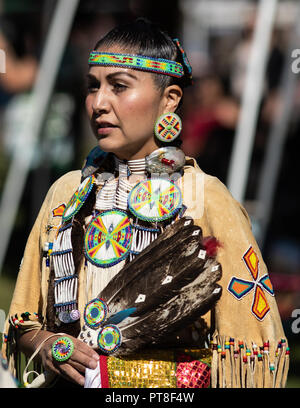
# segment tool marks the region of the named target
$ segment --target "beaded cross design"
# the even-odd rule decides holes
[[[181,120],[180,120],[179,116],[174,113],[169,113],[163,115],[159,117],[155,125],[155,134],[157,138],[163,142],[171,142],[178,137],[181,132],[182,126]]]
[[[250,281],[234,277],[230,281],[227,289],[237,300],[241,300],[244,296],[248,295],[252,291],[254,291],[253,301],[252,305],[251,310],[254,315],[258,320],[262,321],[268,313],[270,309],[267,299],[265,295],[265,291],[272,296],[274,296],[273,288],[268,274],[266,274],[260,278],[259,275],[259,260],[255,252],[251,245],[243,256],[243,260],[252,277],[252,281]]]

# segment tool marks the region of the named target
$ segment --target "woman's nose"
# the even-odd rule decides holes
[[[93,111],[96,113],[103,112],[107,112],[109,109],[110,104],[109,100],[109,96],[108,96],[106,91],[105,90],[100,88],[95,95],[92,106]]]

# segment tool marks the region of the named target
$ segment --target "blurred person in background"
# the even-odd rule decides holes
[[[173,40],[155,25],[143,19],[134,22],[114,29],[97,42],[89,57],[86,109],[97,144],[88,156],[83,169],[67,173],[55,182],[49,190],[28,240],[5,328],[3,351],[13,372],[21,379],[19,364],[22,353],[35,362],[37,378],[30,384],[28,380],[28,365],[22,378],[26,386],[82,387],[92,388],[182,387],[186,388],[225,387],[285,387],[289,363],[289,350],[282,326],[271,282],[260,251],[251,231],[251,224],[245,209],[235,200],[220,181],[202,171],[194,158],[186,156],[180,148],[181,121],[179,113],[185,88],[192,84],[192,70],[187,57],[178,39]],[[220,86],[213,81],[207,84],[219,98]]]
[[[186,154],[195,157],[200,167],[206,172],[217,177],[225,183],[232,144],[234,131],[237,122],[239,111],[239,105],[231,96],[225,94],[224,86],[221,78],[217,75],[210,74],[197,79],[194,86],[193,103],[185,113],[184,118],[183,134],[182,138],[183,140],[182,148]]]
[[[13,94],[23,92],[30,90],[33,84],[34,80],[36,76],[38,66],[37,59],[32,55],[25,55],[19,58],[16,54],[15,51],[9,41],[6,37],[3,32],[0,32],[0,47],[5,53],[6,66],[6,70],[5,75],[1,75],[0,80],[2,90],[9,94]]]
[[[37,74],[38,66],[38,61],[32,41],[32,37],[29,32],[25,30],[17,29],[16,24],[9,19],[1,17],[0,22],[0,49],[5,53],[5,72],[0,75],[0,111],[2,124],[7,120],[7,112],[10,106],[19,95],[30,92]],[[1,144],[5,151],[1,151],[1,155],[7,153],[9,143],[14,143],[7,140],[4,124],[1,128]]]

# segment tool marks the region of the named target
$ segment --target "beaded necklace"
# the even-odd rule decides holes
[[[78,277],[75,270],[72,243],[72,229],[74,218],[86,201],[92,190],[95,194],[95,203],[91,215],[85,218],[84,223],[85,235],[84,239],[86,282],[85,298],[86,303],[91,299],[95,298],[98,294],[119,271],[124,267],[125,263],[131,261],[158,237],[164,228],[165,222],[156,222],[150,219],[145,221],[128,210],[128,199],[134,188],[145,181],[151,184],[147,179],[150,160],[146,158],[124,162],[113,156],[115,172],[104,179],[108,173],[92,174],[84,179],[70,200],[64,212],[62,219],[62,225],[53,243],[52,260],[52,265],[55,277],[54,282],[54,305],[56,316],[62,323],[72,323],[80,318],[77,302],[78,294]],[[177,211],[171,213],[168,222],[172,222]],[[160,149],[164,155],[168,153]],[[169,148],[173,155],[173,151]]]

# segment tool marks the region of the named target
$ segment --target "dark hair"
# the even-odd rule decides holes
[[[113,29],[109,32],[101,39],[97,43],[94,48],[94,50],[101,48],[108,48],[116,44],[120,45],[127,52],[133,52],[140,55],[156,58],[162,58],[167,59],[181,63],[184,69],[185,74],[182,78],[177,78],[162,74],[153,74],[155,83],[162,91],[168,86],[172,84],[178,84],[182,89],[192,84],[188,69],[183,60],[182,54],[178,47],[173,41],[169,35],[163,31],[155,24],[144,18],[139,18],[133,22],[118,26]]]

